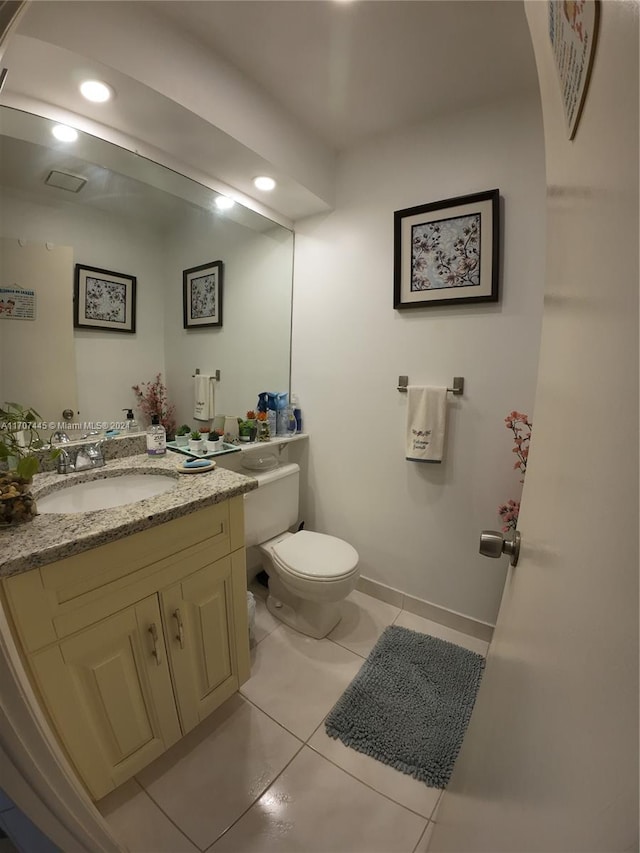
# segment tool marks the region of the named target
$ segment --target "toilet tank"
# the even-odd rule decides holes
[[[299,475],[300,469],[297,464],[284,464],[274,469],[263,472],[252,472],[251,476],[258,480],[259,488],[244,495],[245,531],[245,542],[247,546],[257,545],[286,531],[298,521],[299,499]]]

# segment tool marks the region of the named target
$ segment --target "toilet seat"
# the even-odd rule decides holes
[[[293,535],[288,536],[273,546],[272,557],[279,570],[298,578],[320,583],[337,581],[347,578],[357,570],[359,558],[357,551],[345,541],[333,536],[302,530]]]

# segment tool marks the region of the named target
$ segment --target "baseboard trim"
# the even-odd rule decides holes
[[[494,626],[490,624],[456,612],[416,597],[408,595],[400,591],[374,580],[361,576],[358,581],[356,589],[375,598],[427,619],[487,642],[491,642]]]

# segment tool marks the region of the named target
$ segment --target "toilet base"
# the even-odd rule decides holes
[[[290,592],[274,574],[269,575],[269,594],[266,602],[268,610],[275,618],[297,631],[307,636],[317,639],[321,639],[327,636],[339,622],[341,618],[341,610],[339,604],[334,602],[314,602],[307,599],[303,599]]]

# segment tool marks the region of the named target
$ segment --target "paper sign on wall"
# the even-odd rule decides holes
[[[36,314],[36,294],[34,290],[30,290],[14,287],[16,288],[0,288],[0,319],[4,319],[35,320]]]

